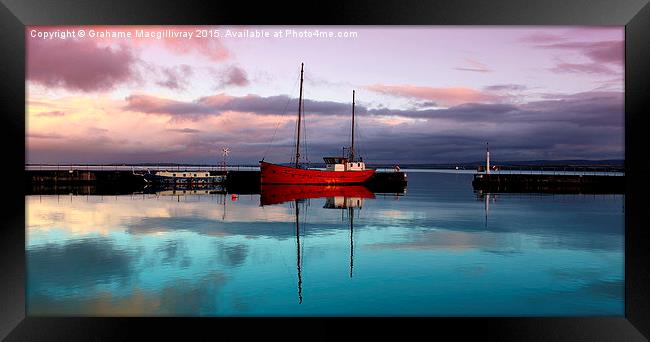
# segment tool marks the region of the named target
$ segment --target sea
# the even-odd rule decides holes
[[[408,185],[396,193],[374,193],[357,189],[317,191],[326,198],[283,189],[262,189],[261,194],[235,194],[222,191],[147,191],[116,195],[34,194],[25,196],[26,214],[26,307],[28,316],[624,316],[624,194],[485,193],[472,189],[472,173],[428,170],[407,171]]]

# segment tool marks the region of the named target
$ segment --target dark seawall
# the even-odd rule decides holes
[[[142,176],[136,175],[129,171],[98,171],[76,170],[55,171],[55,170],[40,171],[27,170],[25,180],[25,190],[27,195],[34,194],[85,194],[89,195],[96,194],[129,194],[137,191],[145,186],[145,182]]]
[[[625,193],[625,176],[597,175],[560,175],[538,174],[475,174],[472,183],[474,189],[486,192],[511,192],[515,193],[526,192],[571,193],[599,193],[606,194]]]

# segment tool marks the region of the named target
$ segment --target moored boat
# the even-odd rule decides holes
[[[164,184],[193,185],[218,184],[225,182],[225,175],[212,175],[207,171],[179,171],[160,171],[144,173],[143,175],[144,179],[147,183]]]
[[[347,164],[351,164],[344,158],[336,158],[342,161],[335,164],[327,164],[328,169],[324,170],[305,169],[297,167],[279,165],[266,162],[260,162],[261,174],[261,184],[353,184],[364,183],[374,174],[375,170],[327,170],[331,168],[345,168]],[[326,164],[329,158],[325,158]]]
[[[260,161],[261,179],[261,184],[358,184],[366,182],[376,171],[372,169],[367,169],[365,164],[362,159],[357,159],[354,146],[354,138],[355,118],[354,114],[355,99],[353,90],[352,113],[352,143],[348,150],[349,152],[348,156],[340,157],[323,157],[326,165],[325,170],[311,169],[307,168],[300,164],[300,145],[301,125],[303,118],[303,84],[304,64],[301,65],[300,88],[300,93],[298,111],[295,158],[292,166],[275,164],[263,161],[265,160]]]

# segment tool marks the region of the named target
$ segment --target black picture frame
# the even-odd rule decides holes
[[[650,187],[645,179],[650,171],[644,138],[648,129],[647,100],[650,96],[650,7],[647,0],[547,0],[523,1],[519,0],[393,1],[349,1],[295,4],[274,2],[192,1],[98,1],[0,0],[0,77],[2,145],[2,179],[5,190],[0,246],[0,337],[10,341],[37,340],[110,340],[133,339],[136,334],[152,339],[158,336],[184,339],[198,332],[211,338],[244,337],[250,335],[309,338],[328,335],[332,338],[347,338],[350,333],[367,337],[392,333],[403,337],[418,333],[433,338],[448,336],[455,340],[471,336],[487,340],[510,341],[530,340],[535,341],[646,341],[650,335],[650,267],[648,253],[650,242],[647,224],[650,212],[645,206]],[[24,200],[25,120],[25,25],[85,25],[89,24],[271,24],[400,25],[625,25],[625,157],[626,179],[625,212],[625,317],[549,317],[545,318],[491,317],[392,319],[321,318],[317,319],[151,318],[71,318],[25,317],[25,204]]]

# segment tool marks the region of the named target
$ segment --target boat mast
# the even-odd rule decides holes
[[[351,137],[352,135],[351,142],[350,158],[350,162],[354,161],[354,138],[355,118],[355,90],[353,90],[353,94],[352,113],[352,130]]]
[[[302,110],[302,106],[303,98],[302,100],[303,92],[303,73],[304,63],[301,63],[300,89],[299,101],[298,114],[297,137],[296,145],[295,166],[297,169],[299,166],[299,159],[300,155],[299,151],[300,145],[300,136],[301,126],[302,114],[301,116]]]

